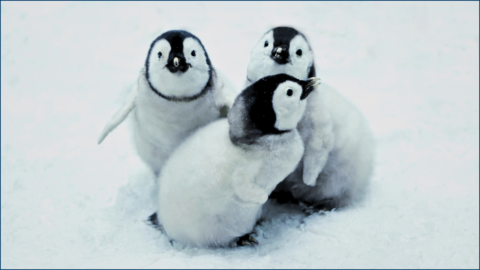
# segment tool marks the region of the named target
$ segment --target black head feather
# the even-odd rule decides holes
[[[273,96],[275,91],[280,84],[286,81],[290,81],[295,82],[301,85],[303,89],[302,100],[312,91],[311,84],[311,80],[301,81],[292,76],[285,74],[276,74],[278,75],[269,76],[262,78],[242,91],[236,99],[232,109],[228,116],[230,125],[240,125],[242,130],[238,132],[231,128],[230,137],[233,143],[238,144],[253,144],[260,136],[269,135],[275,135],[282,134],[291,130],[279,130],[275,127],[276,117],[273,105]]]
[[[277,63],[282,64],[288,63],[288,59],[289,55],[288,54],[290,43],[297,35],[301,36],[306,40],[310,50],[312,50],[306,37],[300,32],[294,28],[283,26],[279,26],[281,27],[276,27],[272,29],[274,41],[274,48],[272,51],[272,56],[271,54],[272,59],[276,61]],[[275,58],[273,51],[279,47],[286,48],[286,51],[282,57]],[[315,77],[316,75],[315,66],[313,61],[307,72],[308,74],[308,78]]]
[[[171,101],[184,102],[191,101],[203,96],[207,91],[213,87],[214,76],[215,72],[211,64],[208,54],[199,38],[189,32],[182,30],[170,30],[157,37],[151,44],[149,49],[145,63],[145,74],[150,87],[155,93],[161,97]],[[203,50],[205,54],[206,58],[206,62],[209,67],[209,80],[203,90],[199,94],[189,97],[184,97],[180,98],[168,96],[165,95],[153,87],[149,79],[149,61],[152,50],[155,44],[159,41],[163,39],[167,40],[170,44],[171,50],[168,56],[168,62],[173,61],[173,58],[177,57],[184,60],[185,58],[183,51],[183,43],[186,38],[193,38],[199,43]],[[179,70],[183,72],[189,69],[187,65],[180,65]],[[176,72],[178,70],[171,70],[169,66],[169,68],[172,72]]]

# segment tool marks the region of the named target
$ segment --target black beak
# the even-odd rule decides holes
[[[320,78],[315,77],[311,77],[306,81],[304,81],[305,85],[304,85],[302,94],[300,98],[302,100],[303,100],[308,97],[309,94],[315,90],[316,86],[320,85]]]
[[[280,45],[278,46],[273,48],[272,52],[270,57],[276,62],[279,64],[285,64],[289,62],[289,53],[288,51],[289,49],[287,45]]]
[[[170,72],[175,73],[179,71],[181,72],[185,72],[188,70],[189,66],[189,65],[186,61],[185,56],[184,58],[183,54],[172,54],[172,52],[169,56],[169,58],[166,66],[169,70]]]

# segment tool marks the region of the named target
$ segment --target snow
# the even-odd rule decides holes
[[[367,268],[479,268],[479,2],[120,2],[1,2],[1,268]],[[312,45],[318,75],[352,101],[364,112],[375,134],[377,157],[374,176],[365,199],[347,209],[305,217],[296,206],[266,204],[266,219],[257,229],[260,244],[257,248],[213,249],[194,249],[171,243],[164,234],[146,225],[144,221],[155,209],[153,176],[134,153],[127,124],[122,124],[98,146],[96,140],[103,127],[123,102],[145,60],[150,43],[155,37],[170,29],[185,29],[197,35],[202,41],[212,61],[240,87],[244,80],[250,51],[264,32],[277,25],[289,25],[297,28],[306,35]]]

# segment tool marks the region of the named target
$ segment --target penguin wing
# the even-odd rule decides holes
[[[255,182],[255,176],[257,175],[260,168],[260,164],[253,165],[247,163],[236,167],[232,175],[232,185],[234,189],[236,195],[242,200],[246,202],[258,204],[262,204],[266,202],[268,198],[268,194],[264,188],[259,185]]]
[[[215,68],[216,77],[215,86],[215,92],[214,97],[216,106],[220,112],[220,118],[226,118],[229,111],[233,105],[235,99],[240,92],[234,85],[228,77],[222,72]]]
[[[110,132],[114,129],[125,120],[129,113],[133,110],[136,105],[137,89],[137,84],[135,84],[133,91],[129,94],[123,106],[117,111],[106,125],[98,138],[97,143],[97,144],[101,144],[102,142]]]
[[[327,161],[329,154],[334,146],[334,138],[332,118],[329,112],[325,110],[325,107],[323,103],[321,86],[317,86],[317,91],[314,91],[309,99],[308,109],[306,115],[307,128],[310,128],[310,133],[304,141],[305,149],[303,160],[303,182],[307,185],[314,186],[318,176],[323,169]]]

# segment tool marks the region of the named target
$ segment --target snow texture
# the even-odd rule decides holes
[[[469,2],[92,2],[1,2],[1,268],[354,268],[479,268],[479,2]],[[96,140],[104,125],[123,103],[143,64],[151,41],[166,30],[184,29],[200,37],[214,65],[219,68],[239,87],[244,82],[250,51],[262,35],[271,28],[280,25],[289,25],[304,33],[312,46],[318,76],[353,102],[367,116],[376,138],[376,164],[367,195],[361,202],[344,210],[306,216],[295,206],[267,202],[267,218],[257,229],[259,246],[230,249],[192,249],[173,243],[161,232],[146,225],[144,221],[155,209],[155,187],[152,174],[134,153],[127,124],[122,124],[98,147]]]

